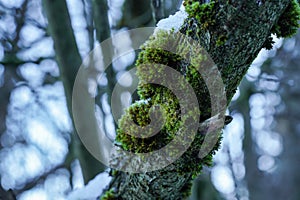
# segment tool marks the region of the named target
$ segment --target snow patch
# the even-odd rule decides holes
[[[178,30],[179,32],[180,27],[183,25],[184,21],[188,16],[189,15],[185,12],[184,8],[180,8],[182,9],[178,11],[173,15],[170,15],[168,18],[160,20],[157,24],[157,29],[169,30],[174,29],[176,33]]]
[[[107,187],[110,182],[112,178],[112,177],[109,176],[108,172],[104,172],[98,175],[92,180],[83,188],[75,190],[69,193],[68,197],[66,198],[69,200],[76,200],[80,199],[89,200],[95,200],[102,194],[104,189]]]

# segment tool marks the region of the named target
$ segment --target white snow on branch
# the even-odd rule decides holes
[[[109,176],[108,172],[105,171],[105,172],[99,174],[84,187],[80,189],[75,190],[69,193],[68,197],[66,198],[69,200],[76,200],[80,199],[89,200],[95,200],[102,194],[103,190],[107,187],[110,182],[112,178]]]
[[[180,7],[182,8],[173,15],[170,15],[168,18],[160,20],[157,24],[157,28],[160,29],[167,30],[171,30],[172,28],[177,32],[183,24],[185,19],[189,16],[188,15],[185,11],[183,7]]]

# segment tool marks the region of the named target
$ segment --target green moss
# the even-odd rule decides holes
[[[212,161],[212,156],[219,147],[219,143],[217,143],[211,152],[205,157],[201,159],[197,156],[203,143],[205,136],[199,131],[194,139],[189,133],[189,127],[182,126],[187,122],[198,123],[210,117],[211,111],[210,104],[211,106],[210,98],[202,98],[210,95],[207,87],[199,72],[200,67],[209,67],[208,63],[209,59],[203,48],[195,48],[190,46],[191,42],[187,37],[183,37],[173,31],[159,31],[148,40],[142,48],[136,63],[137,69],[137,75],[139,78],[138,93],[141,100],[133,104],[126,110],[119,123],[116,140],[126,150],[138,153],[144,153],[159,149],[170,143],[177,134],[179,129],[184,132],[184,140],[189,140],[193,143],[188,150],[177,160],[174,163],[177,167],[176,171],[180,174],[190,174],[194,179],[201,172],[203,165],[211,165]],[[201,114],[200,120],[197,108],[190,110],[186,115],[181,115],[181,109],[179,101],[171,90],[176,90],[187,91],[186,82],[190,85],[195,93],[197,98]],[[139,126],[146,126],[155,122],[151,122],[151,113],[157,113],[155,117],[156,121],[165,121],[164,125],[156,135],[148,137],[152,130],[139,133]],[[174,148],[169,151],[170,155],[179,155],[182,139]],[[191,186],[188,182],[182,190],[183,194],[189,195]],[[161,85],[148,83],[153,79],[160,80]],[[178,72],[179,77],[169,73],[170,68]],[[146,138],[137,138],[131,133],[142,134]],[[188,92],[183,95],[188,99],[192,98]],[[227,38],[219,37],[222,41]],[[162,65],[170,67],[165,69]],[[173,86],[167,83],[175,83]],[[165,88],[163,85],[169,85]]]
[[[198,71],[200,67],[207,67],[207,56],[201,48],[192,48],[187,43],[192,42],[171,31],[159,31],[153,36],[147,42],[143,47],[143,51],[140,53],[136,63],[137,67],[137,74],[140,80],[138,88],[138,94],[142,100],[131,105],[127,110],[119,122],[119,128],[117,131],[116,141],[126,150],[133,152],[144,153],[159,149],[166,145],[174,138],[178,131],[187,120],[195,122],[202,121],[198,118],[197,110],[191,110],[186,116],[181,116],[179,102],[172,90],[176,90],[187,91],[186,82],[191,86],[197,97],[201,113],[201,117],[208,118],[211,112],[210,103],[210,98],[202,98],[209,93],[207,87]],[[211,157],[200,160],[196,154],[199,150],[203,141],[203,135],[195,143],[196,149],[186,154],[185,160],[180,162],[187,163],[178,167],[179,172],[195,171],[197,175],[202,169],[202,164],[209,164],[211,161]],[[158,113],[155,117],[156,121],[165,121],[164,125],[156,135],[149,137],[153,130],[151,129],[142,133],[139,133],[139,126],[155,125],[155,121],[151,123],[150,116],[151,113]],[[162,64],[172,68],[181,74],[179,77],[175,76],[165,76],[170,74],[167,69],[159,65]],[[152,84],[148,84],[152,78],[161,80],[161,85]],[[178,154],[178,149],[175,149],[168,153],[174,154]],[[142,134],[143,138],[136,138],[133,134]],[[163,86],[169,82],[177,84],[173,85],[169,85],[168,88]],[[183,95],[188,99],[190,94],[187,93]],[[160,107],[160,112],[155,112],[159,109]],[[168,48],[170,51],[163,50]],[[171,52],[179,52],[176,54]],[[192,58],[190,54],[194,55]]]
[[[267,50],[271,50],[273,46],[274,42],[271,34],[275,34],[278,37],[282,37],[286,38],[291,37],[297,33],[297,31],[300,27],[299,23],[300,17],[300,8],[299,3],[295,0],[291,0],[290,4],[288,6],[284,12],[280,17],[277,23],[272,27],[270,35],[269,35],[264,43],[262,48],[266,48]]]
[[[109,176],[115,176],[120,172],[118,170],[112,169],[111,169],[109,174],[111,175]]]
[[[287,8],[284,12],[280,17],[276,25],[272,28],[271,32],[277,35],[277,37],[292,37],[297,31],[300,26],[299,27],[300,13],[300,7],[298,2],[296,1],[298,0],[291,0],[291,1]]]
[[[174,44],[174,39],[172,43],[170,36],[174,31],[167,32],[169,31],[159,31],[155,36],[151,36],[146,45],[145,44],[142,48],[143,51],[140,53],[136,62],[137,68],[137,75],[140,80],[139,88],[138,89],[138,93],[141,99],[146,99],[153,96],[158,88],[160,88],[155,85],[151,84],[151,85],[147,84],[148,80],[152,80],[155,76],[156,79],[165,80],[163,69],[160,65],[153,65],[156,63],[174,68],[176,70],[178,70],[180,66],[178,62],[180,60],[180,56],[174,54],[170,52],[171,51],[174,52],[176,51],[176,46],[169,46]],[[164,49],[169,49],[170,51],[164,51]],[[158,76],[161,75],[161,77]]]
[[[115,197],[113,189],[106,191],[105,193],[101,198],[101,200],[117,200],[117,198]]]
[[[226,35],[220,35],[217,40],[216,43],[217,46],[221,46],[225,44],[228,38],[228,36]]]
[[[202,28],[206,29],[210,26],[215,25],[216,21],[215,20],[215,16],[216,12],[215,7],[216,1],[211,1],[208,3],[201,4],[199,1],[191,0],[185,0],[184,3],[185,9],[189,16],[189,17],[194,18],[202,25]]]
[[[191,195],[192,191],[192,181],[189,181],[189,182],[185,184],[185,185],[180,192],[181,192],[182,195],[183,193],[183,197],[189,197]]]
[[[126,112],[121,119],[119,123],[119,127],[117,136],[116,141],[120,143],[124,149],[129,151],[141,153],[150,152],[154,150],[159,149],[169,143],[174,137],[180,126],[182,122],[179,119],[179,114],[177,111],[179,108],[178,101],[176,101],[176,97],[168,90],[161,87],[157,87],[156,92],[159,92],[151,98],[153,99],[148,101],[143,101],[132,104]],[[155,136],[150,136],[155,132],[151,128],[141,133],[138,128],[148,126],[151,122],[151,126],[157,128],[161,122],[165,122],[163,126],[159,130],[160,130]],[[137,138],[131,134],[140,134],[145,138]],[[150,118],[150,114],[156,120],[151,121]],[[131,122],[135,122],[134,124]]]
[[[204,81],[199,73],[199,68],[204,67],[208,59],[201,51],[197,52],[186,44],[192,42],[179,37],[172,31],[159,31],[148,40],[143,47],[136,63],[137,69],[137,74],[140,80],[138,90],[141,101],[132,104],[120,121],[117,137],[117,141],[121,144],[124,149],[134,152],[148,152],[159,149],[167,144],[172,140],[182,124],[188,120],[201,122],[210,117],[211,112],[209,92]],[[199,37],[207,33],[209,37],[208,43],[219,46],[224,45],[228,38],[228,33],[221,28],[214,32],[212,30],[220,26],[221,22],[215,20],[217,9],[223,9],[218,5],[218,1],[210,1],[210,3],[202,4],[194,0],[185,0],[185,6],[191,23],[195,21],[192,25],[198,29],[194,30],[187,30],[184,34],[196,33],[192,31],[197,31]],[[198,158],[199,151],[204,145],[205,134],[199,130],[189,149],[177,160],[172,164],[176,164],[176,172],[185,176],[194,178],[200,174],[204,164],[205,165],[211,166],[213,156],[220,146],[221,138],[221,132],[213,133],[218,135],[218,141],[208,155],[203,158]],[[158,79],[165,83],[171,80],[179,82],[178,87],[184,90],[184,81],[188,81],[196,94],[201,112],[201,119],[197,119],[196,111],[192,110],[186,116],[182,116],[178,100],[171,90],[158,84],[147,84],[151,79]],[[139,138],[135,137],[130,133],[138,133],[138,129],[135,125],[142,126],[148,126],[151,122],[151,113],[157,114],[154,118],[166,121],[157,135],[146,138]],[[240,70],[230,66],[222,71],[222,77],[232,77],[232,74],[241,74],[241,76],[245,73],[245,69]],[[164,77],[167,73],[163,67],[155,63],[163,64],[172,68],[181,74],[182,79],[174,77]],[[292,32],[289,28],[283,27],[282,23],[279,19],[276,31],[283,35],[288,35]],[[180,192],[186,196],[190,195],[191,182],[187,182]],[[231,82],[227,84],[228,91],[233,92],[237,84],[236,82]],[[264,46],[271,49],[273,38],[269,37]],[[177,154],[179,148],[174,148],[170,154]],[[139,133],[146,137],[153,131]],[[295,26],[295,22],[288,22],[292,27]],[[201,38],[195,38],[205,45]],[[287,20],[287,14],[283,14],[285,20]],[[188,133],[188,127],[185,127],[185,132]],[[190,54],[199,56],[190,57]],[[290,8],[285,12],[291,12]],[[179,52],[177,55],[171,52]],[[230,61],[225,65],[231,65]],[[244,63],[245,66],[251,63]],[[251,62],[250,58],[247,62]],[[233,97],[230,93],[229,97]],[[136,124],[132,125],[132,121]],[[164,51],[168,49],[171,51]]]

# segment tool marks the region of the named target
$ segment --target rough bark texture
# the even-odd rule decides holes
[[[210,9],[206,16],[197,18],[197,12],[193,18],[188,18],[182,27],[180,31],[199,41],[204,48],[208,51],[221,73],[226,89],[228,104],[235,93],[236,89],[250,65],[264,45],[271,32],[272,27],[276,24],[278,20],[289,4],[290,0],[272,1],[253,1],[246,0],[226,1],[222,0],[214,4]],[[133,174],[122,172],[114,172],[114,178],[109,187],[110,191],[106,193],[103,199],[185,199],[189,193],[192,178],[195,171],[181,169],[180,171],[177,169],[194,162],[192,157],[183,156],[180,159],[161,170],[138,174]],[[209,111],[204,111],[204,117],[201,121],[206,120],[210,115]],[[209,94],[204,92],[201,97],[209,100]],[[205,109],[211,105],[203,105]],[[203,163],[199,162],[200,169]],[[219,148],[217,143],[216,148]]]

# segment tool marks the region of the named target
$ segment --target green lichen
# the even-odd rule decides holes
[[[274,26],[273,27],[271,31],[272,33],[276,34],[277,37],[282,37],[286,38],[287,37],[291,37],[296,34],[299,27],[300,13],[300,7],[298,2],[296,1],[298,0],[292,0],[285,11],[284,12],[280,17],[276,25]]]

